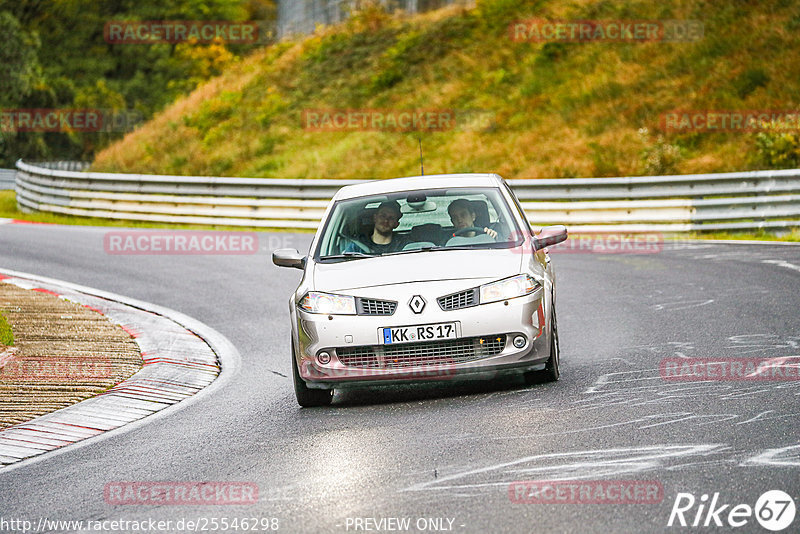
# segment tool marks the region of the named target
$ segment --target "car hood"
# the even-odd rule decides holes
[[[337,291],[413,282],[468,279],[499,279],[520,273],[523,256],[521,247],[509,249],[452,250],[418,252],[407,254],[352,260],[328,264],[315,264],[313,277],[314,289],[321,291]]]

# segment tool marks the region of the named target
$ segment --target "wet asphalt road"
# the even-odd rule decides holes
[[[104,229],[31,225],[0,225],[0,267],[46,276],[118,293],[177,310],[206,323],[227,337],[241,351],[241,367],[226,386],[204,400],[130,431],[0,474],[0,531],[16,531],[7,520],[164,521],[195,519],[210,528],[212,518],[278,518],[281,532],[394,532],[404,524],[386,521],[408,519],[411,532],[605,532],[726,531],[730,529],[666,527],[678,493],[691,493],[699,500],[685,515],[692,522],[703,494],[719,493],[718,503],[731,505],[720,517],[723,523],[734,504],[754,505],[764,491],[785,490],[800,506],[800,384],[799,380],[679,382],[662,380],[658,368],[665,358],[800,357],[800,247],[767,245],[682,244],[651,254],[553,253],[557,272],[562,375],[559,383],[528,387],[513,377],[492,383],[430,384],[338,393],[330,409],[299,409],[290,381],[288,300],[302,273],[272,266],[268,250],[285,246],[307,250],[310,234],[259,234],[261,253],[248,256],[118,256],[103,252]],[[246,481],[259,485],[259,503],[251,506],[114,506],[104,502],[103,486],[114,481]],[[645,480],[664,488],[660,502],[649,504],[539,504],[511,502],[509,483],[534,480]],[[766,532],[752,516],[737,532]],[[800,517],[785,532],[800,530]],[[78,530],[74,524],[50,531]]]

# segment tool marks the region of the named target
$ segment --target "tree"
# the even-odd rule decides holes
[[[39,43],[36,37],[23,30],[18,20],[9,11],[0,11],[0,33],[3,37],[3,45],[0,49],[0,65],[3,65],[3,74],[0,78],[0,106],[17,106],[31,90],[40,77],[41,73],[36,54]]]
[[[148,118],[220,71],[237,57],[269,42],[276,12],[274,0],[182,0],[178,2],[164,2],[160,0],[0,0],[0,33],[3,37],[0,53],[3,74],[0,78],[0,106],[23,108],[78,108],[88,105],[124,110]],[[262,38],[259,43],[240,45],[225,43],[195,44],[113,44],[106,41],[103,31],[106,23],[117,21],[143,21],[148,20],[258,21]],[[7,166],[20,157],[70,159],[92,157],[93,152],[123,134],[117,131],[109,135],[93,133],[27,132],[5,139],[0,151],[0,167]]]
[[[23,100],[40,80],[41,73],[36,53],[39,43],[35,36],[23,30],[22,26],[14,15],[7,11],[0,11],[0,33],[3,37],[3,44],[0,48],[0,63],[3,67],[3,73],[0,77],[0,122],[0,165],[7,166],[13,161],[12,149],[19,144],[18,135],[3,117],[9,108],[19,108]]]

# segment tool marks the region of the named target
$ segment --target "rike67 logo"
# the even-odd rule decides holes
[[[745,503],[734,505],[723,503],[718,492],[714,493],[709,502],[709,494],[702,494],[698,500],[692,493],[677,493],[667,524],[668,527],[676,526],[685,527],[725,527],[729,529],[736,528],[751,524],[753,517],[765,529],[775,532],[782,531],[792,524],[796,514],[796,505],[791,496],[780,490],[771,490],[762,494],[756,501],[755,507]]]

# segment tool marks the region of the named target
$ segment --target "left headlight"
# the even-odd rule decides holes
[[[330,294],[318,292],[309,292],[299,301],[298,306],[307,312],[314,313],[336,315],[356,315],[356,309],[355,298],[351,296]]]
[[[489,303],[518,297],[530,294],[538,288],[539,284],[530,275],[524,274],[519,275],[480,286],[480,304]]]

